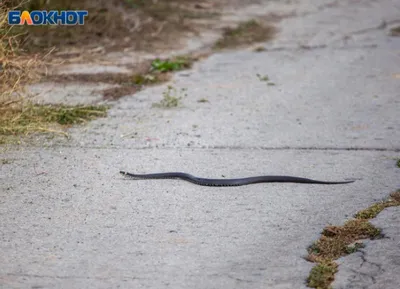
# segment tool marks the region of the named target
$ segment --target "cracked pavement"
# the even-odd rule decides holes
[[[356,212],[386,197],[400,186],[396,160],[400,158],[400,104],[399,55],[400,39],[387,35],[391,25],[400,24],[400,3],[394,0],[353,2],[321,1],[317,5],[312,1],[265,1],[226,16],[230,19],[250,18],[272,12],[294,14],[276,23],[280,30],[275,40],[263,44],[267,51],[256,53],[252,48],[218,53],[196,63],[191,70],[176,73],[170,83],[150,88],[114,102],[107,117],[70,130],[71,140],[38,138],[35,144],[2,149],[1,158],[10,161],[0,166],[0,288],[307,288],[305,282],[313,264],[303,260],[308,248],[327,224],[342,224]],[[339,270],[332,288],[398,288],[399,281],[399,207],[386,209],[372,222],[382,229],[387,238],[366,242],[366,248],[339,260]],[[139,173],[183,171],[197,176],[215,178],[274,174],[300,176],[323,180],[358,179],[354,184],[329,186],[296,184],[263,184],[228,188],[202,187],[178,180],[127,180],[117,172],[121,169]],[[188,89],[180,107],[169,110],[151,107],[153,103],[160,101],[167,85]],[[269,86],[255,75],[268,75],[274,86]],[[56,92],[68,94],[77,89],[75,84],[68,92],[68,85]],[[56,95],[56,100],[69,98]],[[205,97],[209,102],[199,103]]]
[[[340,269],[333,287],[336,288],[367,288],[371,289],[386,288],[397,288],[399,275],[398,277],[400,262],[399,238],[400,234],[400,207],[392,207],[386,209],[370,222],[375,226],[381,228],[384,235],[384,239],[365,241],[366,247],[353,254],[339,259],[339,263]]]

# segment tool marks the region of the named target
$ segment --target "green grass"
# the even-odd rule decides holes
[[[264,82],[269,81],[269,77],[270,76],[266,75],[263,76],[257,73],[256,75],[259,80],[262,81],[266,81]]]
[[[307,280],[307,285],[312,288],[319,288],[317,289],[329,288],[329,286],[334,279],[334,276],[337,271],[337,269],[338,265],[336,263],[332,262],[322,262],[317,265],[313,267]]]
[[[366,209],[359,211],[354,217],[358,219],[369,219],[374,218],[384,209],[388,207],[400,205],[400,203],[394,200],[388,200],[383,202],[377,203],[372,205]]]
[[[166,72],[183,70],[184,69],[190,68],[192,64],[192,62],[189,58],[183,57],[177,57],[177,58],[169,60],[164,60],[156,59],[152,61],[151,66],[152,71]]]
[[[277,85],[273,82],[271,82],[268,75],[265,75],[263,76],[257,73],[256,75],[259,80],[265,82],[267,82],[267,85],[270,86],[274,86]]]

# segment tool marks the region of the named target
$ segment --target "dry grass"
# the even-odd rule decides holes
[[[20,48],[20,41],[23,36],[14,31],[14,26],[9,26],[7,22],[7,14],[9,10],[18,8],[17,6],[13,6],[10,0],[6,5],[0,7],[0,143],[4,143],[6,136],[21,134],[26,134],[35,131],[42,131],[51,130],[43,123],[54,121],[55,113],[61,113],[57,109],[52,113],[50,107],[46,106],[40,107],[29,104],[29,100],[24,93],[24,86],[29,83],[40,79],[41,75],[38,69],[44,67],[43,57],[35,54],[25,55]],[[22,2],[22,6],[28,2]],[[63,115],[67,116],[66,111]]]
[[[32,55],[28,56],[21,53],[19,40],[22,36],[15,33],[13,26],[9,26],[7,22],[7,13],[10,9],[5,5],[0,7],[0,111],[5,109],[8,106],[21,100],[22,96],[23,86],[25,84],[39,79],[39,75],[36,70],[42,64],[38,55]]]
[[[0,6],[0,143],[5,143],[8,136],[25,135],[34,132],[56,132],[64,134],[61,130],[54,130],[53,126],[62,126],[80,123],[96,117],[106,116],[106,107],[95,107],[91,106],[87,107],[36,105],[30,103],[29,98],[25,95],[24,86],[32,82],[40,79],[42,74],[39,70],[45,68],[44,60],[46,56],[35,54],[25,54],[20,48],[20,41],[24,36],[14,32],[14,27],[8,25],[6,15],[9,10],[18,8],[9,1],[6,6]],[[22,6],[29,2],[22,2]]]
[[[43,53],[34,55],[33,51],[49,49],[53,46],[61,47],[71,45],[104,45],[104,40],[118,43],[118,48],[124,47],[120,40],[128,36],[127,46],[143,48],[162,42],[172,33],[176,36],[183,31],[187,31],[186,18],[212,17],[209,15],[202,15],[202,11],[198,11],[194,14],[189,10],[185,8],[191,2],[187,0],[164,1],[106,0],[94,1],[90,0],[78,1],[57,0],[53,1],[35,0],[20,1],[14,0],[6,0],[6,5],[0,7],[0,139],[12,135],[27,134],[39,131],[54,131],[53,126],[68,125],[105,115],[105,110],[101,107],[40,106],[29,103],[29,98],[25,95],[24,86],[41,78],[45,69]],[[189,58],[180,59],[160,60],[150,63],[144,63],[145,70],[136,72],[129,75],[125,74],[68,75],[48,77],[48,80],[67,82],[72,81],[103,82],[117,84],[121,86],[103,91],[104,99],[116,99],[124,95],[134,93],[145,85],[151,85],[169,80],[170,74],[165,72],[189,68],[193,60]],[[89,15],[85,25],[73,28],[60,26],[9,26],[7,22],[7,12],[18,8],[30,10],[55,9],[89,9]],[[133,13],[141,17],[124,17]],[[26,54],[22,49],[28,49],[30,53]]]
[[[334,261],[340,257],[356,252],[358,249],[363,247],[362,239],[371,239],[379,237],[381,234],[380,230],[372,225],[369,220],[375,217],[385,208],[393,206],[400,206],[400,190],[391,194],[388,200],[372,205],[366,209],[362,210],[355,214],[355,219],[349,220],[342,226],[327,226],[323,231],[319,240],[309,247],[308,252],[307,260],[318,264],[311,271],[307,281],[309,287],[323,289],[327,289],[334,280],[334,275],[337,271],[337,265]]]
[[[390,198],[391,196],[391,199],[399,203],[399,204],[397,204],[398,206],[400,203],[400,190],[397,191],[392,193],[391,192]]]
[[[1,142],[6,143],[7,136],[26,135],[35,132],[45,132],[58,133],[68,135],[62,131],[62,127],[83,123],[94,118],[106,116],[108,107],[104,106],[68,106],[38,105],[26,104],[15,106],[11,109],[7,109],[1,114],[0,121],[0,134]]]
[[[45,25],[33,27],[20,27],[26,34],[23,40],[24,48],[34,51],[46,49],[53,47],[82,46],[92,47],[103,46],[109,51],[129,47],[138,50],[147,50],[165,46],[167,43],[176,45],[180,33],[191,32],[196,32],[197,27],[189,22],[193,19],[204,18],[212,18],[219,15],[203,9],[192,9],[193,4],[192,0],[160,0],[156,1],[144,0],[53,0],[49,1],[41,0],[31,0],[24,6],[30,10],[88,10],[88,15],[85,19],[85,25],[76,26],[72,29],[66,26],[53,26]]]
[[[24,85],[39,80],[41,76],[37,69],[43,64],[38,56],[12,55],[0,57],[1,70],[0,73],[0,111],[6,109],[9,105],[13,105],[24,100]]]
[[[380,231],[371,224],[366,219],[354,219],[347,222],[342,226],[327,226],[323,231],[322,235],[319,240],[312,245],[309,249],[309,254],[308,259],[313,261],[320,262],[335,260],[340,257],[347,254],[347,247],[356,241],[362,239],[379,237]]]

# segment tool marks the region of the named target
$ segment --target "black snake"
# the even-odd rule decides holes
[[[135,179],[181,179],[198,185],[207,186],[239,186],[253,184],[258,183],[281,182],[303,183],[312,184],[345,184],[354,182],[354,180],[350,181],[330,182],[332,181],[321,181],[298,177],[286,176],[260,176],[243,178],[231,179],[216,179],[200,178],[186,173],[178,172],[157,173],[151,174],[134,174],[123,171],[120,171],[121,174],[131,177]]]

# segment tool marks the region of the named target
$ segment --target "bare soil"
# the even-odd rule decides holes
[[[69,1],[65,0],[49,1],[32,0],[26,5],[29,10],[40,9],[50,10],[71,9],[84,9],[89,11],[88,16],[85,20],[85,25],[72,27],[64,26],[25,26],[20,28],[25,35],[23,41],[23,48],[29,51],[36,52],[54,48],[58,51],[71,47],[75,49],[79,46],[88,49],[101,46],[106,52],[124,49],[128,47],[135,50],[149,50],[174,49],[179,43],[179,39],[189,34],[198,34],[202,28],[197,20],[217,19],[222,9],[229,5],[239,5],[240,1],[215,0],[211,1],[177,0],[158,0],[154,1],[146,0],[73,0]]]

